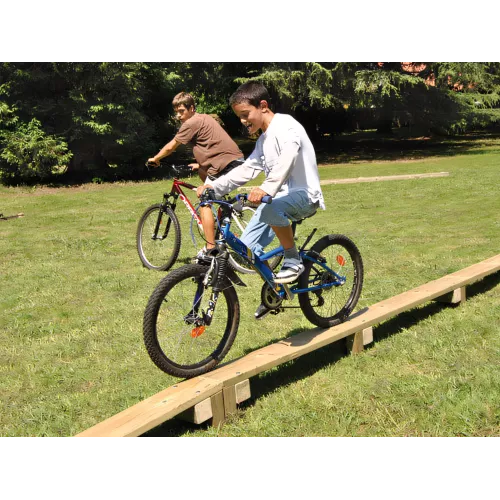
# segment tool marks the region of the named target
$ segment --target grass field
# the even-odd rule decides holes
[[[134,245],[137,221],[146,207],[159,201],[171,181],[90,185],[67,188],[0,188],[0,211],[6,215],[23,212],[26,217],[0,222],[0,436],[71,436],[173,384],[176,380],[157,369],[149,359],[142,342],[142,318],[147,299],[163,275],[142,268]],[[252,379],[252,399],[242,405],[236,416],[220,429],[172,421],[152,431],[150,435],[299,436],[500,436],[500,280],[498,273],[469,288],[467,304],[455,309],[432,303],[391,319],[375,328],[375,343],[360,356],[346,357],[339,346],[328,347]],[[320,166],[321,179],[448,171],[450,177],[347,185],[327,185],[323,187],[327,210],[304,222],[299,233],[304,238],[314,226],[319,228],[318,235],[337,232],[349,235],[359,246],[365,263],[365,284],[358,308],[374,303],[498,254],[500,246],[500,140],[492,138],[461,145],[457,155],[447,154],[415,159],[390,154],[391,161],[361,161]],[[260,285],[257,277],[243,277],[249,288],[238,288],[242,315],[238,336],[226,360],[233,359],[286,336],[313,326],[296,309],[255,323],[252,315],[259,302]],[[187,212],[179,209],[183,231],[183,245],[177,266],[188,261],[196,252],[190,239]]]

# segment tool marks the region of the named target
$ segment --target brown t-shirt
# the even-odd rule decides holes
[[[207,170],[208,175],[215,175],[222,171],[229,163],[235,160],[243,158],[243,154],[235,143],[216,120],[209,115],[196,113],[184,123],[183,123],[174,139],[178,142],[182,144],[192,143],[194,156],[198,164]]]

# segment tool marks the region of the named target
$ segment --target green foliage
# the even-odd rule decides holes
[[[3,158],[3,179],[9,178],[14,168],[11,162],[20,157],[18,145],[6,143],[31,134],[24,126],[36,118],[40,134],[66,145],[72,155],[65,178],[69,180],[115,180],[139,176],[145,160],[171,139],[179,124],[174,119],[171,104],[173,96],[181,91],[188,91],[195,97],[198,112],[219,115],[231,136],[241,135],[240,123],[228,105],[228,99],[240,83],[253,79],[264,82],[270,92],[272,108],[278,112],[291,113],[304,125],[313,140],[353,130],[375,128],[389,133],[395,127],[405,128],[409,135],[452,134],[498,126],[500,109],[500,63],[436,62],[420,63],[420,69],[409,73],[401,63],[340,62],[260,63],[128,63],[124,62],[26,63],[0,63],[0,132],[6,152]],[[45,178],[49,166],[22,169],[33,177]],[[40,165],[40,160],[24,160],[21,164]],[[436,86],[427,85],[432,75]]]
[[[295,110],[300,107],[311,108],[331,108],[340,102],[331,92],[333,79],[331,70],[318,63],[272,63],[265,66],[259,75],[235,79],[239,83],[243,83],[251,79],[262,82],[272,92],[276,95],[281,105],[291,110]]]
[[[5,181],[19,180],[26,181],[37,179],[45,179],[55,173],[60,173],[66,170],[68,163],[73,155],[68,150],[68,145],[62,140],[54,136],[48,135],[41,129],[41,123],[33,118],[29,123],[20,125],[13,131],[4,131],[0,136],[0,140],[4,146],[0,154],[0,180]]]
[[[116,177],[117,164],[121,170],[119,177],[125,176],[144,163],[143,159],[158,148],[158,143],[164,141],[162,136],[165,129],[164,116],[156,107],[164,107],[164,97],[171,99],[178,80],[178,76],[168,74],[160,64],[124,63],[3,63],[0,67],[0,89],[6,89],[0,96],[5,104],[0,106],[2,119],[0,129],[12,128],[12,122],[6,123],[9,111],[16,112],[21,122],[29,122],[34,116],[48,136],[62,136],[73,154],[68,173],[74,176],[93,177],[98,170],[102,177],[109,180]],[[18,136],[6,133],[6,138],[10,139]]]

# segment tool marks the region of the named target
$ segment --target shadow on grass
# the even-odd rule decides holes
[[[374,344],[379,341],[401,332],[402,330],[407,329],[428,318],[448,307],[457,307],[460,305],[449,305],[437,302],[430,302],[424,306],[401,313],[393,318],[386,321],[380,325],[374,328],[373,332],[374,338]],[[500,283],[500,272],[488,276],[479,281],[467,286],[466,291],[466,299],[469,300],[477,295],[482,294],[492,289]],[[371,346],[367,346],[369,349]]]
[[[416,138],[405,138],[394,135],[385,137],[366,133],[335,137],[333,141],[319,141],[315,143],[315,147],[317,158],[319,164],[328,164],[391,161],[420,160],[430,157],[448,157],[456,155],[467,155],[488,154],[498,152],[498,149],[484,148],[487,144],[491,146],[496,145],[493,141],[498,138],[498,134],[472,134],[450,138],[432,138],[428,137]]]
[[[391,135],[380,135],[370,131],[363,131],[320,138],[313,140],[318,164],[326,165],[367,162],[419,160],[431,157],[448,157],[456,155],[464,155],[489,154],[499,152],[497,141],[500,137],[499,132],[477,132],[458,136],[410,137],[403,131],[394,130]],[[69,171],[63,174],[54,175],[44,180],[43,184],[53,188],[75,186],[90,183],[108,183],[128,181],[169,181],[174,175],[169,165],[186,165],[193,162],[192,146],[176,150],[176,155],[162,167],[155,169],[148,169],[143,165],[144,158],[135,164],[123,164],[116,168],[104,167],[95,170]],[[255,146],[255,141],[240,137],[234,138],[246,158],[250,155]],[[37,185],[42,181],[35,177],[32,181],[25,180],[20,184]],[[197,175],[193,174],[190,178],[183,179],[197,185],[200,181]]]
[[[252,378],[251,387],[252,395],[250,399],[241,403],[238,408],[242,410],[253,406],[256,400],[293,383],[313,375],[325,367],[337,362],[348,355],[344,339],[343,339],[262,373]],[[409,328],[449,307],[458,307],[431,301],[424,306],[404,312],[374,328],[374,343],[364,347],[369,350],[378,342]],[[210,425],[210,420],[200,425],[192,424],[175,419],[168,421],[145,434],[144,437],[162,436],[169,437],[189,435],[191,431],[207,430]],[[500,284],[500,271],[466,287],[467,300],[484,293]],[[306,330],[304,327],[290,331],[287,336],[295,335]],[[281,337],[257,347],[260,348],[283,339]]]

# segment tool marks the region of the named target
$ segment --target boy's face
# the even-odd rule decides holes
[[[259,129],[263,128],[264,122],[264,109],[267,109],[267,105],[266,101],[262,101],[258,108],[248,103],[237,103],[232,106],[233,110],[240,120],[243,125],[247,130],[250,135],[256,133]]]
[[[195,114],[195,111],[193,106],[192,106],[188,109],[187,110],[186,106],[181,104],[175,108],[175,117],[183,123]]]

